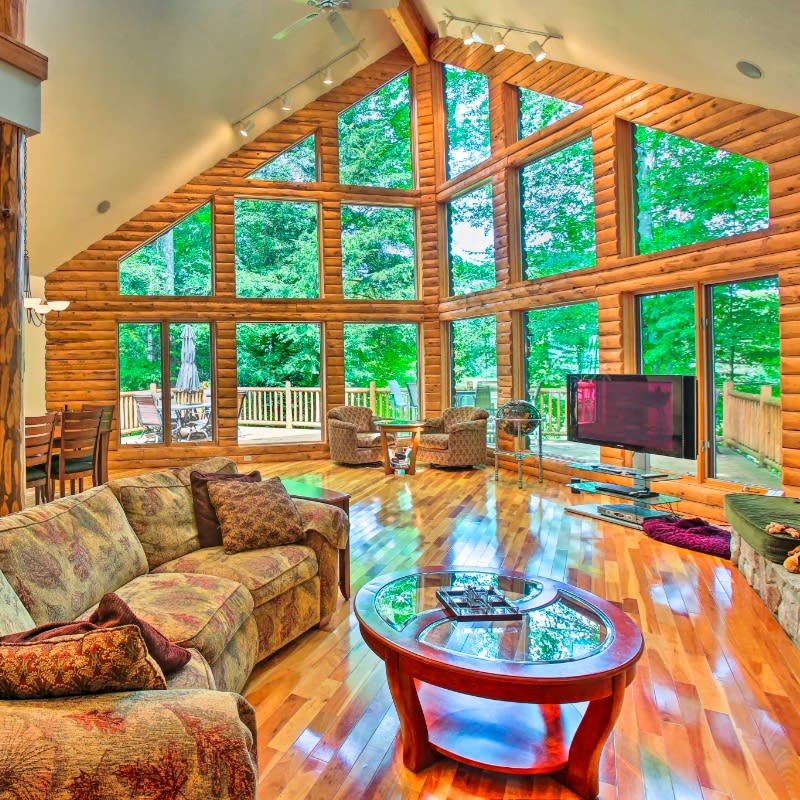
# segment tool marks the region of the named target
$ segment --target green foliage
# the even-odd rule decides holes
[[[528,280],[595,265],[595,239],[594,196],[591,137],[588,137],[529,164],[520,171],[524,274]]]
[[[768,169],[766,164],[713,147],[643,126],[634,126],[637,215],[637,240],[639,253],[650,253],[765,228],[769,223],[768,194]]]
[[[299,323],[241,323],[236,327],[238,386],[243,387],[270,387],[281,386],[287,381],[298,387],[320,387],[321,326],[317,324]]]
[[[451,179],[488,158],[490,153],[489,97],[488,93],[489,81],[486,75],[450,65],[444,65],[444,82],[447,119],[447,174]]]
[[[194,332],[195,360],[201,383],[211,383],[211,347],[210,343],[211,327],[209,323],[188,323]],[[170,386],[175,387],[181,363],[182,335],[187,323],[172,323],[169,326],[169,364]]]
[[[386,323],[380,324],[344,323],[344,351],[345,383],[347,387],[367,387],[373,379],[379,387],[386,386],[389,380],[396,380],[403,386],[408,382],[418,381],[417,354],[418,325],[411,323]]]
[[[388,300],[412,300],[416,298],[415,212],[413,208],[351,205],[342,205],[342,235],[343,285],[345,298]]]
[[[340,181],[344,184],[403,189],[413,188],[409,74],[404,73],[341,113],[338,120]]]
[[[453,381],[456,386],[467,378],[497,379],[496,319],[493,315],[453,321],[450,326],[451,344],[453,359]]]
[[[206,203],[164,233],[120,261],[119,268],[120,294],[143,296],[210,296],[212,292],[211,245],[211,203]]]
[[[579,110],[581,106],[577,104],[531,90],[519,86],[518,90],[519,100],[519,133],[520,139],[529,136],[563,118]]]
[[[486,184],[451,201],[448,206],[448,248],[451,294],[463,294],[482,290],[495,286],[495,262],[493,197],[491,184]]]
[[[527,356],[526,360],[529,391],[534,391],[537,386],[545,388],[566,386],[566,374],[580,372],[597,372],[599,368],[598,359],[598,310],[596,301],[538,309],[526,312]]]
[[[312,134],[291,147],[275,156],[249,175],[249,179],[268,181],[313,182],[317,181],[316,136]]]
[[[639,301],[641,367],[643,374],[695,375],[696,367],[695,310],[694,291],[690,289],[640,296]]]
[[[234,205],[236,264],[236,291],[238,297],[314,298],[319,296],[319,258],[318,207],[317,203],[237,198]]]
[[[160,387],[162,378],[160,323],[120,323],[118,327],[120,392],[149,390],[151,383]]]

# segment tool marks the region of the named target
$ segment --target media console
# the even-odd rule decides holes
[[[654,506],[667,505],[679,502],[681,498],[662,494],[651,490],[651,481],[659,482],[680,479],[680,475],[651,471],[647,454],[635,453],[634,459],[635,468],[631,469],[599,464],[569,463],[569,467],[591,473],[629,477],[633,479],[633,486],[624,486],[577,478],[573,478],[569,486],[573,493],[599,494],[611,497],[628,499],[631,503],[615,504],[588,503],[568,507],[566,512],[612,522],[629,527],[640,529],[645,520],[669,515],[669,511],[654,508]]]

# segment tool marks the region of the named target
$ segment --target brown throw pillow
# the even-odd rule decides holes
[[[216,481],[208,483],[209,496],[220,521],[225,552],[233,553],[260,548],[293,543],[304,537],[299,511],[278,477],[259,483]]]
[[[200,547],[218,546],[222,544],[222,535],[218,517],[210,500],[208,490],[208,482],[223,480],[246,482],[261,482],[261,474],[257,471],[253,471],[247,474],[229,473],[206,473],[193,470],[190,474],[190,480],[196,524],[198,530]]]
[[[181,669],[192,658],[189,650],[171,642],[152,625],[138,618],[126,603],[115,593],[107,593],[101,600],[98,606],[88,619],[80,621],[47,623],[27,631],[10,634],[0,638],[0,645],[40,642],[71,635],[85,634],[93,631],[123,626],[134,625],[140,630],[148,651],[166,676]]]
[[[160,668],[148,653],[140,630],[134,624],[56,637],[43,641],[0,644],[0,699],[23,699],[91,694],[103,692],[167,689],[165,679]]]

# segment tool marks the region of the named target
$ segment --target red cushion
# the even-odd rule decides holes
[[[95,630],[130,625],[134,625],[139,628],[149,653],[166,675],[178,671],[190,660],[191,655],[189,650],[171,642],[152,625],[138,618],[124,601],[114,593],[105,594],[88,620],[71,622],[59,622],[47,623],[27,631],[19,632],[0,637],[0,643],[9,644],[43,641],[65,635],[87,633]]]
[[[246,474],[232,473],[208,473],[193,471],[190,475],[190,480],[194,507],[195,519],[198,531],[198,536],[201,547],[209,547],[222,545],[222,534],[218,517],[209,497],[208,488],[209,481],[227,480],[245,482],[261,482],[261,475],[257,470]]]

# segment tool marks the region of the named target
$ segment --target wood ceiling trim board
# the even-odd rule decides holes
[[[42,82],[46,81],[48,76],[48,58],[7,34],[0,32],[0,60]]]

